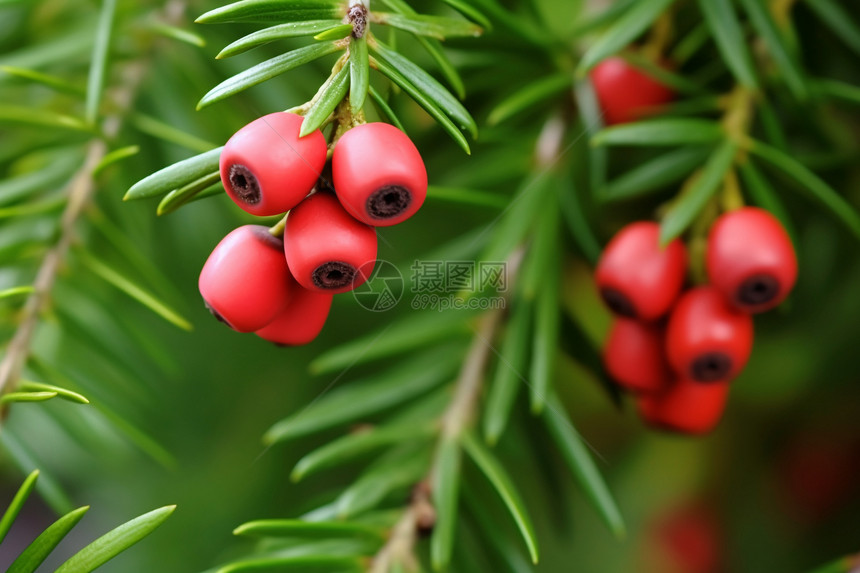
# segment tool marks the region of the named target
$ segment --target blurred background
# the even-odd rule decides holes
[[[30,468],[41,468],[47,502],[32,498],[0,551],[0,570],[56,516],[51,508],[93,506],[77,532],[65,541],[46,571],[100,533],[152,508],[175,503],[178,511],[150,538],[103,569],[126,573],[204,571],[250,548],[230,532],[248,519],[298,516],[352,478],[334,471],[295,485],[288,476],[297,459],[334,434],[265,449],[260,437],[276,421],[301,409],[335,381],[335,376],[310,376],[307,365],[319,353],[413,312],[406,304],[384,313],[367,312],[348,294],[336,296],[330,319],[319,339],[307,347],[284,349],[229,330],[208,315],[197,292],[197,275],[210,250],[230,229],[252,220],[224,195],[193,203],[168,216],[155,216],[156,201],[121,203],[122,196],[133,182],[164,166],[222,142],[250,119],[308,101],[327,74],[331,60],[305,66],[198,113],[193,110],[200,97],[225,77],[282,52],[291,42],[271,44],[226,61],[214,61],[215,53],[254,26],[194,26],[192,20],[217,2],[187,1],[181,23],[207,40],[203,48],[154,35],[148,26],[160,2],[120,2],[112,80],[119,81],[124,63],[144,56],[150,69],[115,146],[140,145],[140,152],[99,174],[95,204],[80,227],[80,244],[159,295],[193,323],[193,332],[179,330],[95,276],[72,255],[33,343],[40,377],[71,381],[102,406],[95,408],[59,403],[15,405],[0,428],[0,507],[10,499]],[[791,301],[777,312],[756,318],[756,343],[750,365],[735,385],[726,415],[716,432],[698,439],[645,430],[629,402],[617,409],[595,377],[562,360],[557,386],[583,437],[590,443],[629,527],[626,540],[614,539],[556,460],[553,448],[533,452],[527,441],[527,407],[519,407],[517,424],[496,449],[526,497],[543,547],[540,572],[747,573],[808,571],[839,556],[860,551],[860,325],[860,251],[854,238],[802,198],[779,188],[796,225],[801,276]],[[499,87],[530,80],[520,67],[488,63],[506,55],[498,35],[450,43],[452,59],[461,66],[481,135],[467,157],[407,98],[395,98],[396,109],[425,158],[432,184],[480,189],[510,198],[529,166],[539,123],[529,118],[485,130],[486,112],[508,92]],[[0,1],[0,66],[32,67],[77,82],[86,72],[99,3],[85,0]],[[830,106],[803,117],[790,108],[780,118],[811,167],[860,208],[859,108]],[[413,261],[497,217],[499,210],[430,201],[408,224],[384,230],[379,255],[407,272]],[[29,282],[51,232],[57,212],[0,219],[0,289]],[[860,85],[860,60],[798,3],[793,15],[808,71]],[[76,158],[56,147],[56,132],[0,123],[0,178],[8,180],[38,164],[46,168]],[[566,262],[565,296],[573,307],[586,308],[586,329],[604,333],[608,319],[592,292],[588,266],[573,248]],[[77,103],[69,96],[0,72],[0,104],[72,110]],[[591,211],[591,225],[603,242],[625,222],[651,216],[659,201],[653,198]],[[583,6],[576,1],[535,0],[536,10],[561,33]],[[0,335],[5,341],[14,333],[17,301],[0,301]],[[827,148],[807,125],[822,124],[844,143]],[[374,362],[347,372],[334,383],[341,386],[382,366]],[[531,74],[540,75],[544,63],[525,53],[510,56],[513,63],[532,62]],[[613,156],[612,169],[620,173],[640,156]],[[406,40],[399,48],[431,67]],[[466,539],[481,526],[465,521],[461,534]],[[840,2],[860,22],[860,5]],[[138,430],[117,431],[116,417]]]

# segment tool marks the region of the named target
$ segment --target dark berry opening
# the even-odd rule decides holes
[[[231,324],[207,302],[204,301],[205,308],[210,312],[215,319],[224,324],[230,328],[235,330]]]
[[[741,305],[755,306],[767,303],[771,301],[778,295],[780,288],[779,282],[773,275],[767,274],[758,274],[747,278],[739,287],[736,295],[737,303]]]
[[[388,219],[399,215],[411,204],[411,193],[405,187],[399,186],[386,186],[377,190],[370,195],[367,200],[366,207],[368,214],[375,219]]]
[[[618,315],[630,318],[636,318],[637,315],[635,307],[628,297],[618,290],[609,287],[605,287],[600,290],[601,296],[608,308]]]
[[[229,179],[231,188],[236,197],[246,203],[251,205],[259,203],[261,199],[261,192],[258,180],[251,171],[246,166],[238,164],[234,164],[230,166],[229,175]]]
[[[730,357],[721,352],[710,352],[700,356],[695,360],[691,366],[691,377],[698,382],[712,382],[721,381],[725,379],[731,370],[732,366],[732,361]]]
[[[332,261],[323,264],[316,268],[312,274],[312,280],[315,286],[324,289],[338,289],[352,284],[357,273],[357,269],[351,265],[345,262]]]

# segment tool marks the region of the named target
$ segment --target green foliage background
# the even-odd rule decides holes
[[[328,348],[368,335],[412,312],[405,303],[389,313],[367,313],[348,295],[338,295],[323,335],[307,348],[281,349],[221,327],[204,309],[196,289],[197,274],[212,247],[233,227],[252,220],[223,196],[193,203],[168,216],[156,217],[154,202],[121,203],[132,183],[169,164],[222,143],[248,120],[307,101],[327,75],[330,61],[315,62],[199,112],[193,110],[201,96],[223,79],[301,42],[279,42],[223,62],[212,59],[219,49],[256,25],[194,26],[190,21],[216,4],[200,0],[186,2],[177,25],[206,39],[203,49],[152,32],[163,2],[119,2],[107,85],[119,85],[132,62],[142,57],[148,72],[111,148],[140,145],[140,153],[107,167],[96,179],[94,202],[77,227],[79,235],[36,332],[29,375],[44,382],[77,387],[95,403],[87,407],[61,402],[12,405],[0,429],[0,501],[11,497],[26,471],[42,468],[46,507],[33,500],[0,551],[0,566],[54,519],[51,512],[91,503],[80,534],[60,547],[65,557],[105,530],[159,505],[178,504],[177,512],[145,544],[114,560],[104,571],[200,571],[248,553],[252,543],[232,537],[231,529],[250,519],[300,516],[352,481],[362,464],[350,464],[294,484],[288,476],[300,456],[342,433],[337,431],[266,448],[259,439],[274,422],[303,408],[329,387],[384,370],[391,358],[353,366],[344,374],[309,375],[308,364]],[[860,262],[856,239],[824,212],[791,190],[794,183],[774,172],[771,178],[794,223],[802,271],[796,292],[785,309],[756,319],[756,347],[748,369],[737,382],[724,421],[713,435],[695,440],[643,430],[630,404],[617,411],[594,373],[562,356],[554,383],[578,430],[599,455],[598,463],[626,520],[628,537],[616,540],[582,496],[551,445],[536,450],[524,392],[506,435],[494,450],[509,469],[535,522],[542,555],[537,571],[660,571],[654,556],[666,550],[654,524],[674,508],[705,505],[716,515],[724,571],[806,571],[835,557],[857,551],[860,455],[860,376],[856,356],[860,300]],[[446,42],[467,83],[467,104],[482,129],[468,157],[406,97],[395,97],[395,108],[425,157],[432,185],[483,190],[509,200],[533,168],[533,148],[547,112],[541,104],[493,127],[487,123],[489,113],[517,88],[568,67],[498,26],[482,38]],[[1,210],[54,197],[80,161],[86,133],[10,120],[7,105],[80,116],[82,100],[0,72],[0,290],[30,283],[53,235],[61,204],[36,215]],[[36,69],[84,86],[100,5],[88,0],[0,1],[0,65]],[[860,204],[857,97],[798,103],[783,89],[781,72],[765,59],[767,92],[794,156],[821,176],[856,207]],[[379,255],[404,269],[469,230],[494,222],[499,209],[432,199],[405,225],[384,230]],[[807,73],[860,86],[857,43],[845,42],[814,14],[812,0],[797,3],[792,16]],[[608,318],[592,296],[582,241],[568,240],[562,297],[587,332],[602,333]],[[465,518],[459,531],[453,571],[495,571],[486,559],[486,537],[520,542],[505,519],[494,520],[491,531]],[[577,1],[535,0],[509,6],[547,38],[566,38],[576,30],[582,5]],[[98,277],[84,251],[159,297],[193,324],[193,332],[179,330]],[[655,196],[605,205],[585,199],[588,229],[602,244],[626,221],[654,216]],[[721,93],[733,84],[718,53],[709,46],[683,70]],[[58,174],[28,195],[7,200],[2,185],[22,173],[55,169]],[[10,339],[18,321],[21,298],[0,299],[0,339]],[[809,509],[829,475],[852,477],[825,509]],[[610,154],[613,177],[655,154],[650,148]],[[397,47],[433,71],[435,65],[404,35]],[[469,500],[503,514],[490,492],[464,491]],[[696,27],[695,2],[680,2],[679,26]],[[798,463],[813,477],[792,490],[785,478]],[[131,438],[108,420],[112,417],[133,425],[152,438]],[[552,45],[553,54],[572,53],[594,41],[588,37],[581,43]],[[836,2],[860,25],[860,9],[848,0]],[[594,356],[586,337],[570,341],[584,356]],[[679,185],[663,185],[656,198],[670,199]],[[469,329],[452,337],[467,345]]]

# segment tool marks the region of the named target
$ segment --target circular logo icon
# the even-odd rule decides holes
[[[393,308],[401,300],[404,290],[404,282],[402,274],[394,264],[384,260],[376,260],[372,271],[366,282],[352,290],[353,295],[358,303],[364,308],[373,312],[384,312]]]

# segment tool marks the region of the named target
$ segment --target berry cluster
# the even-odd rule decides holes
[[[652,426],[688,433],[704,433],[714,428],[721,418],[729,390],[729,382],[739,375],[748,361],[753,343],[753,324],[751,315],[771,309],[782,302],[793,287],[797,274],[797,260],[789,236],[776,218],[766,211],[752,206],[725,213],[713,225],[708,236],[705,263],[709,284],[684,290],[688,259],[684,244],[677,238],[663,248],[659,245],[659,226],[652,222],[636,222],[622,229],[608,244],[597,266],[596,280],[602,299],[616,316],[604,349],[604,361],[607,371],[620,386],[637,395],[640,416]]]
[[[331,155],[331,184],[321,177],[327,161],[328,145],[320,130],[299,138],[302,117],[281,111],[259,118],[241,129],[226,143],[220,158],[221,180],[229,197],[246,212],[259,216],[271,216],[289,212],[281,237],[274,236],[267,227],[247,224],[229,233],[214,249],[200,273],[199,289],[207,306],[214,316],[238,332],[250,332],[279,345],[303,345],[315,339],[326,321],[334,294],[346,292],[364,283],[371,274],[377,257],[376,226],[391,226],[410,218],[421,206],[427,193],[427,175],[422,158],[411,140],[398,129],[386,123],[367,123],[351,128],[338,139]]]

